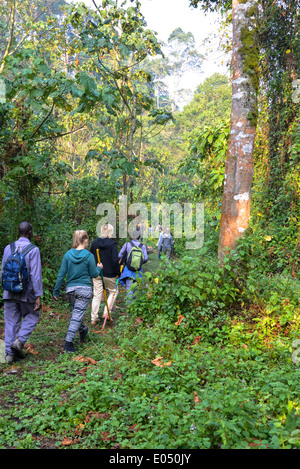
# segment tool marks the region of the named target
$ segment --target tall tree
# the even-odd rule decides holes
[[[169,75],[171,79],[171,88],[172,112],[176,111],[176,105],[180,99],[180,95],[188,90],[181,89],[181,81],[184,74],[188,71],[200,71],[202,64],[202,55],[197,51],[193,34],[190,32],[184,32],[181,28],[177,27],[170,35],[168,39],[168,63]]]
[[[257,119],[257,96],[259,85],[259,56],[257,28],[257,0],[232,0],[232,25],[233,31],[232,38],[233,42],[232,61],[232,91],[231,124],[228,150],[225,167],[225,176],[220,227],[219,246],[219,258],[222,262],[226,250],[229,254],[235,246],[237,241],[247,228],[249,223],[250,215],[251,190],[253,175],[253,158]],[[193,0],[193,6],[201,2],[205,9],[228,8],[230,2],[220,1],[200,1]]]
[[[56,41],[62,31],[57,17],[47,8],[59,2],[45,2],[48,6],[41,7],[41,2],[24,2],[17,0],[10,3],[11,8],[8,15],[6,28],[2,30],[4,42],[3,50],[0,48],[1,79],[5,84],[5,98],[0,105],[0,185],[2,193],[15,188],[22,202],[20,205],[30,212],[33,207],[33,193],[37,190],[40,183],[53,181],[55,177],[51,162],[53,152],[52,141],[65,132],[64,127],[59,124],[55,114],[60,111],[69,113],[72,108],[69,103],[71,95],[74,91],[74,80],[66,76],[60,66],[60,51],[57,47]],[[4,4],[0,4],[0,13],[5,14]],[[2,207],[0,199],[0,212]]]
[[[130,8],[121,8],[116,0],[109,1],[103,0],[100,6],[93,0],[95,7],[94,11],[81,4],[79,6],[71,5],[68,11],[68,16],[71,26],[76,29],[80,25],[80,33],[77,40],[73,42],[71,49],[71,55],[77,55],[80,68],[76,76],[90,88],[90,108],[97,108],[100,113],[104,102],[109,114],[109,121],[107,128],[111,138],[110,145],[103,148],[102,141],[95,142],[95,146],[89,153],[89,157],[100,161],[106,158],[113,172],[109,175],[118,181],[122,178],[122,193],[131,197],[132,189],[141,161],[139,157],[145,115],[149,115],[148,125],[163,125],[172,117],[170,112],[154,109],[154,102],[151,89],[148,85],[152,82],[151,74],[143,65],[147,58],[154,57],[160,53],[160,46],[154,33],[146,28],[144,19],[140,11],[140,3],[136,0]],[[86,102],[82,102],[82,109],[87,109]]]
[[[240,0],[232,0],[233,42],[232,69],[233,73],[232,82],[232,95],[231,126],[226,164],[220,228],[219,249],[219,257],[222,261],[226,248],[232,250],[235,246],[236,242],[248,227],[250,216],[251,190],[253,177],[253,158],[257,119],[257,94],[259,85],[258,70],[258,42],[256,22],[257,14],[257,0],[250,0],[246,3]]]

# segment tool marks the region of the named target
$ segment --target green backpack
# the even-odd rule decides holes
[[[126,264],[129,269],[130,270],[134,272],[140,271],[143,263],[144,261],[144,255],[142,250],[142,246],[141,242],[138,246],[135,246],[133,242],[130,242],[130,243],[132,247],[128,255],[127,259]]]

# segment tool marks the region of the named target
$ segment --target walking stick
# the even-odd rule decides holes
[[[107,298],[107,294],[106,290],[105,285],[103,274],[103,272],[101,269],[101,275],[103,287],[103,289],[105,300],[106,305],[107,309],[108,317],[111,324],[112,322],[112,321],[109,310]],[[98,263],[101,263],[100,259],[99,250],[98,248],[96,251],[97,253]],[[106,317],[103,325],[103,329],[104,328],[106,321]]]
[[[114,304],[116,297],[118,285],[120,278],[121,277],[119,277],[116,282],[115,288],[113,292],[112,300],[111,301],[110,308],[112,311],[112,308]],[[122,273],[124,266],[125,265],[122,265],[120,270],[121,274],[122,274]],[[105,327],[106,319],[108,318],[105,318],[103,325],[102,329],[103,328]]]

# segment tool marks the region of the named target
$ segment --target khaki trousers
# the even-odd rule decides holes
[[[105,301],[103,289],[102,279],[100,275],[99,277],[93,279],[93,296],[91,308],[91,321],[98,321],[98,315],[101,303],[101,301]],[[116,299],[118,293],[118,289],[114,297],[114,295],[117,277],[112,278],[104,277],[105,288],[106,288],[109,311],[111,313],[112,302]],[[106,317],[107,313],[107,309],[105,304],[104,312],[102,317]]]

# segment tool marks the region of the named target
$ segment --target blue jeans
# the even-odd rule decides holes
[[[73,342],[75,338],[77,333],[83,331],[86,327],[84,323],[84,315],[89,304],[90,300],[92,296],[92,287],[83,287],[77,286],[73,291],[67,291],[67,295],[69,300],[70,305],[73,309],[72,315],[69,326],[66,338],[66,342]]]

